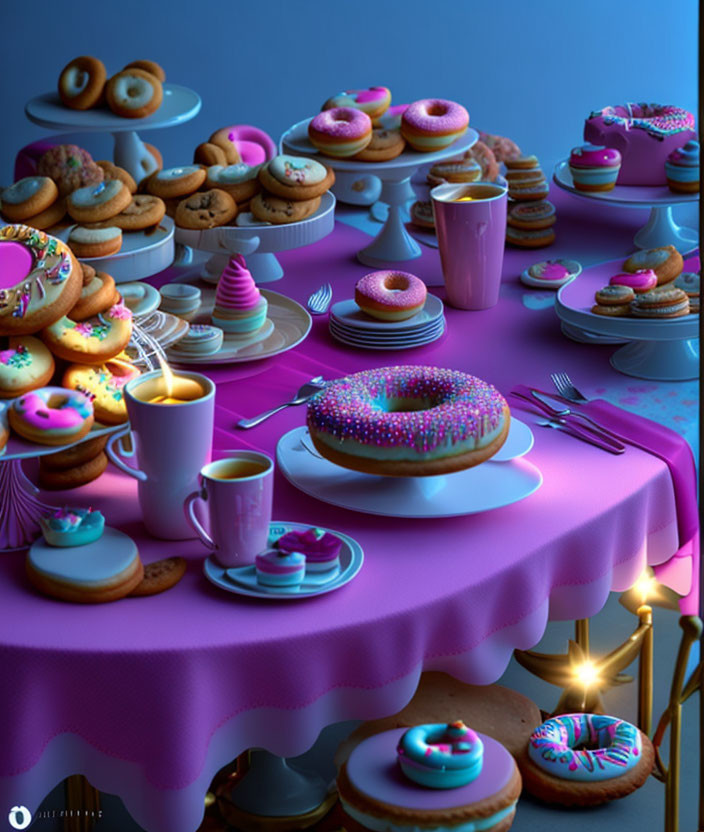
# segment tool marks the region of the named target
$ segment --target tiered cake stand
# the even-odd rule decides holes
[[[115,145],[114,158],[115,164],[127,170],[138,183],[156,170],[156,162],[137,134],[136,127],[141,131],[171,127],[187,122],[197,115],[201,107],[201,100],[197,93],[183,86],[172,84],[163,84],[163,103],[152,115],[139,119],[121,118],[108,109],[75,110],[64,107],[56,92],[45,93],[30,100],[25,107],[25,113],[29,120],[43,127],[61,132],[109,132],[113,134]]]
[[[78,444],[111,433],[120,428],[124,429],[124,425],[110,426],[95,425],[90,432],[80,441],[59,446],[37,445],[14,435],[10,437],[4,453],[0,458],[0,551],[10,551],[28,547],[38,536],[40,531],[39,518],[57,507],[42,502],[38,495],[39,491],[28,479],[22,469],[22,461],[61,451]]]
[[[286,153],[317,158],[340,174],[373,175],[379,177],[382,183],[380,201],[389,205],[388,216],[381,230],[372,243],[357,253],[357,258],[365,265],[382,268],[395,263],[416,259],[421,256],[422,251],[419,245],[408,233],[404,225],[404,207],[409,198],[409,185],[411,177],[419,167],[461,154],[473,146],[478,139],[478,133],[471,128],[453,144],[443,150],[430,153],[421,153],[408,149],[395,159],[386,162],[374,163],[332,158],[319,154],[308,138],[308,125],[311,119],[306,119],[296,124],[284,133],[281,139],[281,146]]]
[[[138,183],[157,169],[156,161],[134,129],[144,130],[161,129],[181,124],[195,117],[201,108],[201,100],[197,93],[181,85],[165,84],[163,102],[157,111],[148,117],[140,119],[120,118],[107,109],[73,110],[63,106],[56,92],[46,93],[30,100],[25,107],[25,113],[31,121],[43,127],[60,132],[112,133],[115,144],[114,163],[127,170]],[[130,232],[123,235],[123,245],[120,252],[107,258],[92,258],[85,260],[99,270],[109,271],[117,283],[144,279],[170,266],[174,259],[174,222],[165,216],[157,227],[143,232]],[[52,233],[65,241],[70,231],[69,227]]]
[[[634,236],[634,243],[639,248],[646,249],[669,245],[673,245],[681,251],[690,249],[700,241],[697,229],[676,225],[672,215],[672,206],[682,204],[697,203],[699,194],[677,194],[671,191],[667,185],[651,186],[616,185],[613,190],[605,192],[587,192],[576,190],[567,159],[557,163],[553,176],[554,184],[578,197],[608,205],[637,208],[650,208],[650,215],[648,221]]]
[[[247,256],[247,265],[257,285],[281,279],[284,271],[273,253],[307,246],[324,238],[333,231],[335,198],[329,191],[322,196],[319,208],[313,215],[299,222],[279,225],[260,223],[248,213],[238,216],[236,221],[248,223],[243,225],[225,226],[202,230],[177,228],[175,234],[177,242],[191,248],[210,252],[214,255],[208,260],[199,275],[209,282],[216,282],[233,253]]]

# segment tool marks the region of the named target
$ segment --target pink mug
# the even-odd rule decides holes
[[[274,461],[268,455],[252,451],[229,451],[227,457],[207,464],[200,471],[200,489],[190,494],[185,500],[184,509],[189,522],[201,540],[213,553],[216,560],[224,567],[233,567],[253,564],[257,554],[266,549],[272,515]],[[195,513],[195,503],[200,500],[206,503],[210,534],[204,529]]]

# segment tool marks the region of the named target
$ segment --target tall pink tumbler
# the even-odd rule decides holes
[[[445,286],[449,303],[455,307],[468,310],[479,310],[492,307],[498,303],[505,243],[507,208],[507,188],[498,184],[481,182],[468,184],[446,184],[435,187],[431,192],[434,215]]]

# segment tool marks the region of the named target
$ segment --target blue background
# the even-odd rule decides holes
[[[50,133],[28,122],[22,109],[28,98],[55,88],[62,67],[81,53],[101,57],[111,75],[133,59],[151,58],[164,66],[168,80],[192,87],[202,95],[203,108],[193,122],[167,130],[145,133],[143,137],[161,149],[167,166],[191,161],[194,148],[216,128],[236,123],[256,124],[277,138],[287,126],[318,111],[324,100],[343,88],[388,85],[397,104],[432,96],[458,100],[469,109],[472,126],[513,137],[525,151],[538,153],[546,170],[580,140],[584,117],[594,108],[629,100],[670,103],[697,111],[697,0],[531,0],[357,0],[265,0],[221,2],[189,0],[73,0],[69,3],[17,0],[4,3],[0,20],[3,118],[0,134],[0,184],[10,184],[15,153],[23,145]],[[111,139],[91,137],[84,144],[100,159],[111,153]]]

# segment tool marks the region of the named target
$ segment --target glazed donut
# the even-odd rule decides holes
[[[402,113],[401,134],[416,151],[429,152],[445,149],[465,132],[469,123],[469,114],[464,107],[454,102],[440,99],[425,99],[413,103]]]
[[[54,360],[50,352],[40,339],[32,336],[11,336],[6,349],[0,349],[0,399],[13,398],[45,385],[50,381],[55,369]]]
[[[65,316],[41,332],[42,338],[54,355],[69,362],[93,365],[100,365],[117,356],[128,345],[132,332],[132,312],[125,306],[117,303],[104,313],[85,321],[75,322]]]
[[[397,747],[398,762],[405,776],[423,786],[434,788],[455,788],[466,785],[476,779],[482,770],[483,754],[483,743],[474,731],[469,728],[460,720],[447,724],[430,724],[414,726],[403,734]]]
[[[478,464],[494,455],[503,444],[508,432],[510,413],[506,400],[492,385],[462,372],[423,366],[396,366],[363,371],[331,382],[308,403],[307,424],[314,446],[322,456],[343,467],[368,473],[392,476],[428,476],[462,470]]]
[[[75,442],[87,434],[94,421],[92,401],[84,394],[59,387],[48,386],[26,394],[13,401],[9,411],[9,422],[14,431],[27,440],[45,445],[61,445]]]
[[[135,60],[125,66],[123,70],[135,69],[139,69],[149,73],[154,76],[163,84],[166,79],[166,74],[162,67],[157,63],[151,60]]]
[[[308,129],[309,140],[320,152],[333,157],[343,158],[353,156],[361,151],[370,143],[372,136],[372,122],[368,115],[359,110],[349,107],[340,107],[323,111],[311,120]]]
[[[549,719],[537,728],[530,737],[527,752],[522,759],[521,769],[526,789],[537,797],[548,802],[582,806],[595,805],[627,795],[642,785],[652,770],[654,754],[650,741],[636,726],[611,716],[578,713],[562,715]]]
[[[82,270],[70,250],[63,242],[36,229],[23,225],[10,225],[0,228],[0,335],[17,335],[32,334],[54,322],[72,308],[79,298],[82,286]]]
[[[81,56],[72,60],[62,71],[59,77],[58,88],[59,95],[64,106],[74,109],[81,110],[89,109],[97,105],[101,101],[104,91],[107,75],[104,64],[99,59],[88,56]]]
[[[65,388],[79,391],[89,396],[93,403],[96,420],[107,425],[120,424],[127,421],[128,417],[123,395],[123,388],[128,381],[140,375],[140,371],[128,362],[114,360],[98,367],[75,364],[68,367],[63,375],[62,384]]]
[[[162,84],[156,76],[137,68],[131,68],[118,73],[108,80],[106,87],[106,99],[109,107],[118,116],[129,118],[143,118],[156,111],[161,104],[163,96]]]
[[[321,109],[324,111],[340,107],[357,109],[368,115],[373,121],[380,118],[389,108],[391,100],[391,93],[388,88],[381,86],[360,90],[346,90],[328,99]]]
[[[410,318],[423,308],[427,294],[426,285],[421,279],[412,274],[400,271],[382,270],[367,274],[358,281],[355,287],[355,301],[362,311],[375,318],[385,321],[398,321]]]

